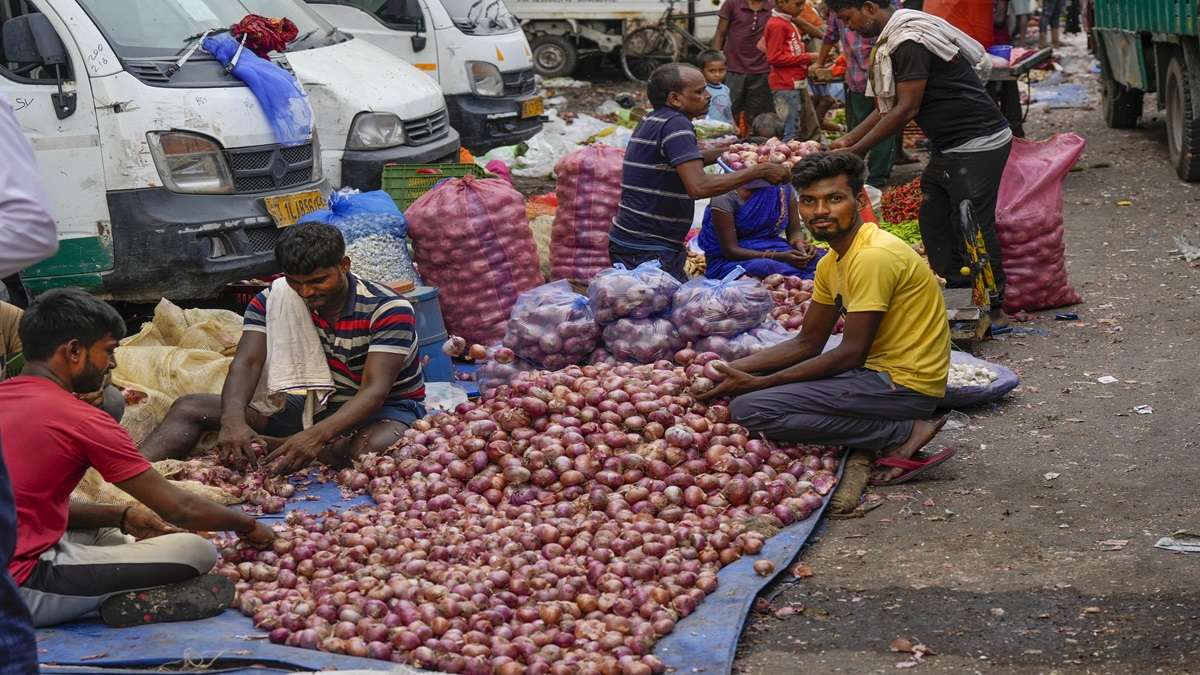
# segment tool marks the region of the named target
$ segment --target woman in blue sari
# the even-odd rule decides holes
[[[760,278],[776,273],[812,279],[817,262],[824,251],[813,248],[800,217],[793,189],[790,185],[768,186],[752,189],[739,189],[713,199],[706,210],[697,242],[706,255],[706,277],[721,278],[739,264],[745,269],[747,275]]]

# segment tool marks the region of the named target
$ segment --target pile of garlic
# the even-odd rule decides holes
[[[985,366],[971,363],[955,363],[950,366],[947,386],[951,388],[957,388],[971,386],[987,386],[997,379],[998,375]]]

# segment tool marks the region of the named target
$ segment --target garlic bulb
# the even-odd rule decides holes
[[[953,388],[972,386],[986,386],[998,379],[998,375],[985,366],[969,363],[961,364],[951,364],[949,371],[947,386]]]

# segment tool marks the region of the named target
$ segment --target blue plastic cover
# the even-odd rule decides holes
[[[36,631],[42,672],[99,673],[112,674],[122,668],[151,670],[166,664],[205,663],[217,659],[283,670],[393,670],[416,672],[396,664],[268,643],[264,632],[254,627],[250,619],[232,609],[216,617],[199,621],[113,629],[93,618]],[[720,571],[718,589],[701,602],[695,612],[678,623],[674,631],[656,644],[654,653],[678,673],[729,674],[740,635],[757,594],[772,580],[753,573],[753,561],[766,558],[775,563],[776,574],[783,573],[815,530],[828,503],[828,496],[821,508],[806,519],[785,528],[768,540],[759,556],[747,556]],[[345,499],[336,484],[315,482],[300,486],[287,508],[319,513],[330,509],[337,511],[373,502],[367,495]],[[263,669],[222,668],[220,660],[212,666],[220,672],[271,672]],[[60,671],[46,664],[69,666]],[[280,519],[280,515],[261,517],[266,520]],[[201,672],[197,669],[183,668],[181,672]]]
[[[242,49],[236,63],[231,70],[232,75],[246,84],[255,95],[273,130],[278,143],[285,146],[294,146],[310,142],[313,130],[313,113],[306,93],[292,74],[274,63],[258,56],[248,49]],[[229,33],[221,33],[204,38],[202,47],[212,55],[227,68],[239,50],[239,43]]]

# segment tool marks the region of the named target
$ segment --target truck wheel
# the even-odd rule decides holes
[[[1109,128],[1120,129],[1135,128],[1141,115],[1143,106],[1143,95],[1141,91],[1129,88],[1107,77],[1102,77],[1102,100],[1105,122]]]
[[[1179,56],[1171,57],[1167,70],[1164,92],[1166,99],[1166,118],[1169,155],[1179,177],[1186,181],[1200,180],[1200,126],[1194,118],[1195,105],[1191,98],[1188,73]]]
[[[531,46],[533,66],[536,73],[546,78],[565,77],[571,74],[576,66],[578,55],[575,45],[568,39],[558,35],[543,35],[534,39]]]

